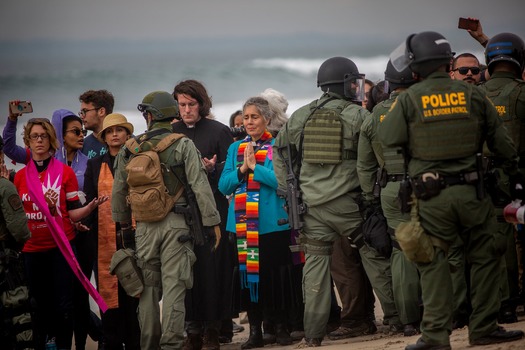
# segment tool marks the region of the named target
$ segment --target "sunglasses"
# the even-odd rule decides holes
[[[85,137],[87,133],[87,130],[83,129],[73,128],[75,129],[70,129],[65,131],[66,133],[69,132],[73,132],[76,136],[80,136],[82,133]]]
[[[481,69],[478,67],[461,67],[454,69],[454,71],[458,71],[460,74],[465,75],[467,74],[469,70],[470,70],[473,75],[476,75],[480,73]]]

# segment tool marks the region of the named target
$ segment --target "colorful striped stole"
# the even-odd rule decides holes
[[[250,290],[250,298],[252,302],[258,302],[259,266],[259,212],[258,208],[259,204],[259,197],[260,183],[253,180],[254,174],[250,169],[246,174],[245,181],[235,190],[234,203],[239,265],[241,288]],[[256,163],[263,166],[271,146],[272,136],[269,132],[265,131],[261,138],[255,142],[254,148]],[[244,161],[244,152],[249,142],[253,142],[250,136],[247,136],[239,146],[237,154],[237,167],[240,167]]]

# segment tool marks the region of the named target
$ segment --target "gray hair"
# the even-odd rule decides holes
[[[268,120],[269,124],[273,121],[272,120],[273,113],[270,107],[270,105],[268,101],[262,97],[258,96],[254,96],[256,97],[251,97],[244,103],[243,108],[243,114],[245,109],[249,106],[254,106],[263,117],[267,120]]]
[[[275,136],[287,121],[288,117],[286,113],[288,106],[288,101],[284,95],[278,91],[271,88],[268,88],[259,95],[268,101],[272,114],[271,122],[268,126],[268,130]]]

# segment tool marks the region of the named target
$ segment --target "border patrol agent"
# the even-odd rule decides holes
[[[372,201],[376,195],[380,194],[381,207],[388,224],[388,232],[392,240],[392,254],[389,260],[389,267],[388,271],[391,275],[391,287],[396,309],[399,316],[399,320],[403,325],[403,332],[405,336],[411,336],[417,333],[420,319],[420,309],[419,305],[420,293],[419,275],[415,264],[406,259],[394,236],[394,230],[400,222],[409,220],[410,216],[400,212],[397,197],[400,182],[404,177],[404,158],[400,148],[382,148],[377,136],[377,129],[388,111],[401,92],[414,83],[412,73],[408,67],[402,72],[397,72],[389,60],[386,68],[385,77],[390,95],[388,99],[375,106],[371,116],[366,118],[361,127],[361,132],[359,140],[357,169],[361,184],[366,200]],[[381,167],[379,172],[377,166]]]
[[[378,130],[379,139],[384,147],[405,147],[409,156],[408,171],[414,195],[418,199],[420,223],[432,243],[432,254],[427,255],[426,262],[416,261],[421,275],[422,295],[425,308],[421,325],[422,336],[416,344],[408,345],[406,350],[425,349],[450,349],[452,285],[446,249],[459,235],[465,243],[467,259],[471,262],[471,298],[473,311],[469,325],[469,340],[471,345],[480,345],[512,341],[523,337],[523,331],[507,331],[497,325],[496,317],[499,307],[499,268],[501,257],[506,247],[505,240],[495,234],[495,212],[489,198],[484,195],[477,159],[485,139],[492,152],[502,159],[502,167],[511,177],[513,186],[524,183],[522,175],[518,172],[517,163],[518,158],[513,143],[502,124],[492,103],[479,88],[461,81],[451,80],[447,72],[450,68],[452,53],[449,42],[440,34],[435,32],[424,32],[413,34],[391,54],[392,65],[400,72],[408,66],[421,81],[413,85],[397,98]],[[523,198],[521,191],[513,190],[513,198]]]
[[[7,178],[0,176],[0,203],[1,207],[0,216],[0,293],[8,304],[1,307],[0,320],[4,327],[0,332],[0,344],[9,348],[32,348],[31,318],[28,311],[27,288],[20,288],[20,284],[25,285],[24,277],[17,274],[18,268],[13,268],[12,263],[23,266],[19,253],[24,243],[30,238],[31,234],[28,227],[27,220],[20,197],[14,184]],[[1,171],[5,172],[3,145],[3,140],[0,135],[0,163]],[[18,276],[7,276],[7,268]],[[17,334],[16,340],[14,329],[27,334]],[[7,267],[5,263],[11,263]],[[18,320],[15,328],[15,320]],[[12,321],[12,327],[9,326]]]
[[[305,340],[308,346],[319,346],[326,332],[326,325],[329,317],[331,288],[330,267],[333,242],[340,237],[348,237],[359,230],[362,223],[362,219],[356,199],[361,193],[356,172],[357,146],[360,125],[369,112],[361,107],[358,94],[362,95],[364,79],[353,62],[345,57],[334,57],[327,60],[320,66],[318,74],[318,84],[324,92],[320,98],[294,112],[277,137],[273,147],[274,167],[280,189],[286,189],[286,172],[283,159],[278,152],[290,145],[294,166],[299,174],[299,184],[303,199],[308,208],[304,218],[303,240],[306,260],[303,271],[303,290],[305,303],[304,320]],[[327,118],[315,118],[316,111],[328,114],[332,111],[336,112],[329,121]],[[328,145],[326,141],[326,133],[333,135],[332,142]]]
[[[141,349],[181,349],[184,341],[183,335],[185,312],[184,301],[186,290],[193,287],[192,265],[195,261],[192,242],[185,238],[189,236],[190,230],[183,215],[170,212],[161,221],[151,222],[137,221],[135,237],[137,259],[142,268],[144,290],[140,297],[138,314],[141,331]],[[166,168],[183,163],[186,177],[196,197],[204,226],[214,226],[217,242],[220,238],[219,223],[220,219],[206,173],[201,162],[200,154],[190,139],[183,137],[159,153],[160,161]],[[139,141],[143,135],[153,132],[158,134],[148,139],[152,148],[171,131],[170,123],[179,113],[178,106],[172,95],[167,92],[155,91],[145,96],[142,102],[138,107],[148,121],[148,133],[137,136]],[[127,201],[128,189],[126,165],[129,161],[125,145],[115,159],[115,175],[112,196],[112,214],[114,222],[120,222],[123,235],[130,226],[132,213]],[[170,194],[175,196],[175,189],[181,186],[175,175],[170,172],[163,171],[163,179]],[[162,323],[160,319],[159,300],[163,300]],[[175,204],[185,204],[185,200],[182,196]],[[158,133],[160,129],[166,129],[166,133]]]
[[[501,119],[509,132],[516,146],[520,160],[519,168],[523,171],[525,167],[525,116],[525,81],[521,80],[522,71],[525,67],[525,45],[522,39],[513,33],[502,33],[495,36],[488,41],[485,52],[485,58],[491,78],[481,86],[495,106]],[[515,238],[515,229],[513,224],[506,223],[503,218],[503,207],[509,203],[511,199],[508,192],[508,177],[499,169],[497,171],[500,177],[496,192],[491,192],[498,219],[498,228],[507,238],[507,250],[505,254],[505,263],[506,267],[502,273],[503,280],[502,289],[502,304],[500,310],[499,323],[510,323],[517,322],[516,309],[519,299],[519,280],[518,261]],[[492,166],[499,168],[497,160],[492,157]]]

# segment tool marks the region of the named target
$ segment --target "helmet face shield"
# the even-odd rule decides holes
[[[390,60],[392,64],[396,71],[401,72],[409,67],[409,66],[413,61],[413,54],[409,50],[409,46],[408,48],[407,44],[411,37],[411,35],[407,40],[399,45],[390,55]]]
[[[356,75],[352,74],[346,74],[344,77],[344,89],[345,97],[349,98],[353,101],[360,102],[365,99],[365,74],[360,74]]]

